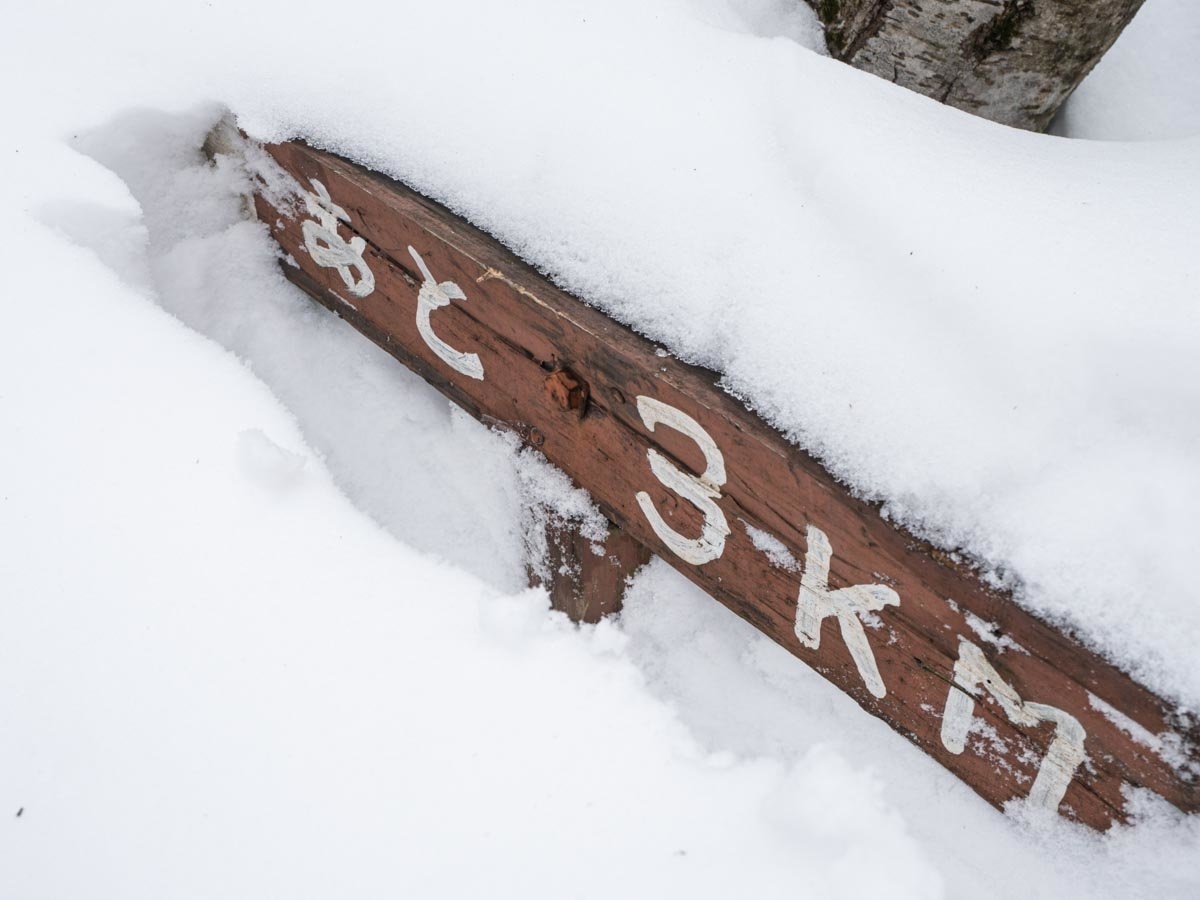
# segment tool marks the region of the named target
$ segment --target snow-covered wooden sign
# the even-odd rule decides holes
[[[646,547],[933,756],[996,806],[1018,799],[1100,828],[1124,819],[1131,790],[1145,788],[1187,811],[1197,810],[1198,724],[1112,665],[980,581],[967,567],[885,521],[875,507],[854,498],[815,462],[719,388],[717,374],[676,361],[655,345],[562,291],[487,236],[421,195],[335,156],[291,142],[266,149],[301,187],[299,202],[283,202],[274,190],[255,197],[257,212],[286,253],[285,275],[475,416],[516,430],[589,492],[624,540],[641,547],[613,553],[634,565]]]

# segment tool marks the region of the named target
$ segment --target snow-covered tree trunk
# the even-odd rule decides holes
[[[826,26],[826,40],[831,56],[947,104],[992,120],[1030,130],[1044,131],[1063,102],[1109,48],[1140,7],[1144,0],[808,0]]]

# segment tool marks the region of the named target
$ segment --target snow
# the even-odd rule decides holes
[[[743,520],[742,524],[750,538],[754,547],[765,555],[772,566],[791,572],[799,572],[801,568],[799,562],[783,542],[770,533],[758,528]]]
[[[782,650],[656,561],[634,581],[621,620],[576,630],[524,586],[524,516],[534,506],[587,522],[587,500],[462,413],[281,279],[265,232],[241,214],[237,166],[206,167],[195,148],[227,103],[260,138],[302,133],[401,176],[463,210],[562,281],[687,357],[721,367],[736,390],[898,519],[976,554],[1022,584],[1021,602],[1066,622],[1157,687],[1195,703],[1200,677],[1192,650],[1200,625],[1188,570],[1195,543],[1196,319],[1187,302],[1196,280],[1197,138],[1097,144],[1009,132],[917,98],[813,54],[809,14],[784,2],[440,3],[342,7],[254,2],[24,7],[0,38],[9,91],[0,147],[0,262],[8,276],[0,347],[0,820],[0,896],[730,896],[1194,896],[1200,886],[1200,825],[1138,795],[1141,823],[1100,836],[1014,808],[1006,817]],[[1083,103],[1090,79],[1064,119],[1074,133],[1109,127]]]
[[[1000,632],[999,626],[995,623],[986,621],[968,611],[964,615],[966,623],[980,640],[997,648],[1002,652],[1009,651],[1024,653],[1029,653],[1010,637]]]

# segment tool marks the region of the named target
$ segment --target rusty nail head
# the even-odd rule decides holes
[[[585,411],[589,394],[588,384],[568,369],[559,368],[546,377],[545,388],[547,395],[562,409],[568,411],[575,410],[581,418]]]

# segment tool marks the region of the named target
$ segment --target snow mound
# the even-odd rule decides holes
[[[230,91],[241,124],[263,140],[300,136],[400,178],[463,213],[570,289],[685,358],[725,373],[725,385],[897,522],[981,561],[1032,610],[1070,629],[1161,693],[1200,707],[1200,610],[1193,572],[1200,502],[1200,322],[1194,301],[1200,280],[1200,138],[1130,144],[1077,141],[1015,131],[947,108],[825,58],[788,39],[729,26],[729,4],[615,2],[596,7],[528,2],[472,10],[469,28],[456,4],[405,17],[406,47],[380,72],[367,51],[331,82],[319,67],[291,72],[285,91]]]
[[[524,588],[521,514],[532,496],[557,514],[587,520],[586,504],[285,283],[263,229],[243,218],[237,167],[204,165],[198,143],[227,103],[259,138],[303,135],[405,179],[486,226],[563,283],[687,357],[725,370],[730,386],[902,522],[976,554],[1020,585],[1022,602],[1073,627],[1160,690],[1197,703],[1200,614],[1190,576],[1197,486],[1197,122],[1171,112],[1174,140],[1100,144],[1009,132],[905,93],[819,56],[808,12],[777,0],[371,4],[355,11],[307,2],[47,3],[16,12],[0,35],[0,63],[10,83],[0,170],[0,261],[9,277],[0,355],[0,525],[0,808],[8,812],[0,894],[19,897],[412,894],[420,896],[793,896],[1196,896],[1200,826],[1140,796],[1141,824],[1099,837],[1068,825],[1000,817],[938,765],[659,562],[636,579],[622,621],[576,631]],[[1147,123],[1118,135],[1083,98],[1106,89],[1100,68],[1059,123],[1074,135],[1155,137]]]

